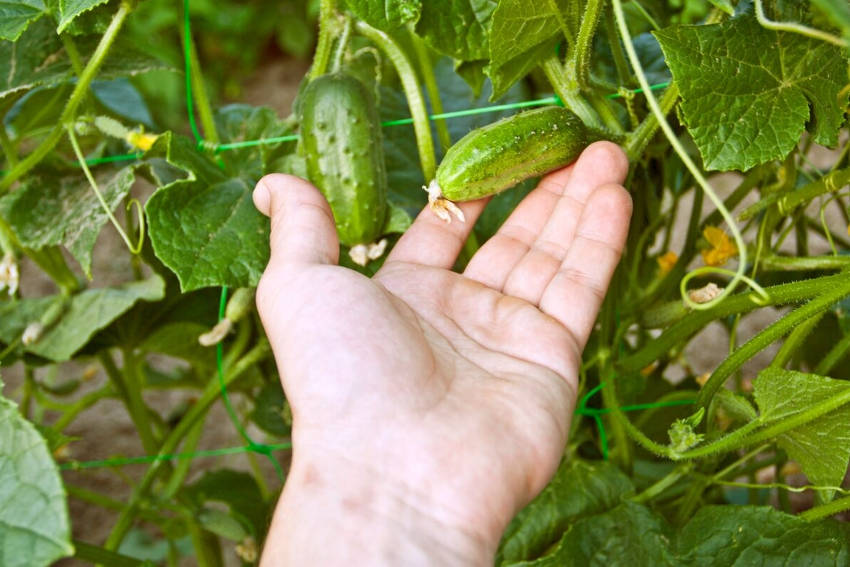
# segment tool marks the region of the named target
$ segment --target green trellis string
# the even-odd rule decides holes
[[[239,434],[245,441],[245,445],[209,450],[130,457],[120,457],[87,461],[70,461],[60,465],[61,470],[77,470],[151,463],[159,461],[189,459],[246,453],[250,452],[263,455],[270,460],[280,480],[284,479],[283,469],[273,455],[274,451],[291,449],[291,442],[272,444],[259,443],[253,440],[240,422],[230,400],[224,379],[223,356],[223,347],[220,342],[216,347],[217,370],[223,402],[230,418]],[[196,122],[193,99],[191,49],[191,20],[189,16],[190,0],[183,0],[183,49],[185,72],[186,107],[190,128],[199,150],[210,150],[216,153],[257,146],[298,140],[298,134],[219,144],[211,144],[204,139]],[[553,104],[563,105],[560,98],[556,95],[533,100],[475,108],[429,115],[429,120],[448,119],[465,116]],[[607,437],[601,417],[608,413],[609,409],[586,408],[589,399],[603,387],[603,383],[584,395],[575,413],[593,418],[597,426],[603,457],[608,459],[608,448]],[[145,152],[123,154],[87,159],[86,165],[95,165],[140,159]],[[621,411],[634,411],[659,407],[692,404],[692,399],[620,407]],[[389,127],[413,124],[412,117],[381,122],[382,127]],[[227,287],[222,287],[219,308],[219,321],[224,317],[228,292]],[[669,81],[651,85],[652,91],[669,87]],[[621,97],[619,92],[606,95],[610,99]],[[644,90],[639,88],[627,92],[640,93]]]

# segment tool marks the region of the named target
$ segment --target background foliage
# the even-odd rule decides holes
[[[0,188],[0,364],[17,378],[0,403],[0,565],[47,565],[62,557],[112,565],[255,563],[286,468],[291,418],[251,297],[267,258],[268,222],[253,209],[249,192],[262,174],[281,171],[304,175],[303,157],[297,153],[298,117],[240,103],[247,77],[275,57],[311,58],[313,76],[337,66],[364,81],[379,97],[390,192],[400,230],[424,204],[435,158],[466,133],[530,104],[559,102],[627,150],[632,164],[627,184],[636,204],[627,250],[584,356],[579,404],[562,466],[547,489],[510,524],[496,558],[499,565],[587,565],[848,564],[850,549],[848,525],[829,518],[850,509],[846,478],[850,449],[850,318],[847,119],[850,12],[845,1],[553,0],[546,2],[452,0],[192,1],[181,8],[160,0],[8,0],[0,6],[0,144],[3,154]],[[123,403],[144,452],[95,461],[75,451],[77,418],[107,400]],[[493,198],[456,267],[490,237],[533,182]],[[223,402],[246,445],[197,451],[209,410]],[[88,541],[68,513],[68,497],[114,514],[106,541]],[[106,467],[130,484],[126,503],[86,482],[86,471]],[[428,121],[425,114],[480,109],[498,102],[501,109]],[[696,371],[695,351],[712,361],[708,372]],[[704,329],[720,329],[724,344],[710,343]],[[222,286],[234,291],[215,317]],[[748,322],[767,313],[775,321],[755,327]],[[139,476],[124,475],[129,464],[145,465]],[[162,391],[179,393],[164,403],[152,401]],[[110,249],[110,261],[98,266],[98,250]],[[279,476],[257,462],[268,456]],[[380,258],[361,270],[373,274]]]

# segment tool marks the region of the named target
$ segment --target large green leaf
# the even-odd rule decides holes
[[[515,517],[504,533],[497,557],[497,563],[505,565],[538,557],[548,548],[559,540],[570,524],[585,516],[602,513],[617,506],[623,496],[633,490],[632,482],[612,463],[603,461],[595,462],[573,460],[564,463],[542,493]]]
[[[710,567],[720,565],[775,567],[800,566],[836,567],[848,565],[850,558],[850,531],[847,526],[833,521],[809,522],[766,506],[707,506],[700,509],[679,533],[676,544],[681,564],[692,567]]]
[[[109,218],[87,180],[82,174],[72,174],[60,178],[35,176],[27,179],[23,186],[0,200],[0,213],[12,227],[21,243],[28,248],[40,249],[46,246],[62,244],[72,253],[87,274],[91,274],[92,251],[97,237]],[[115,173],[111,171],[97,177],[101,192],[111,210],[115,210],[129,192],[135,180],[134,166],[129,166]]]
[[[489,57],[488,34],[491,16],[498,3],[494,0],[428,0],[422,3],[421,15],[416,25],[416,32],[438,51],[459,60],[470,60],[485,59]]]
[[[57,30],[60,33],[64,31],[66,27],[80,15],[98,6],[107,2],[109,0],[59,0],[59,22]]]
[[[646,507],[627,500],[608,512],[587,517],[576,522],[565,534],[553,552],[534,561],[514,565],[527,565],[531,567],[659,567],[678,565],[669,546],[669,533],[664,521]]]
[[[829,413],[783,434],[777,438],[777,443],[788,453],[789,457],[798,462],[813,484],[835,486],[842,484],[850,459],[850,405],[845,405]],[[760,419],[766,422],[785,420],[800,414],[813,405],[845,392],[850,386],[850,382],[816,375],[774,368],[769,368],[762,371],[753,383],[754,397],[761,413]]]
[[[7,567],[39,567],[49,565],[61,558],[71,555],[74,550],[70,540],[70,526],[64,490],[58,470],[48,450],[45,442],[34,426],[22,417],[12,402],[0,396],[0,565]]]
[[[41,17],[45,12],[45,6],[43,0],[0,0],[0,40],[5,40],[16,41],[32,22]]]
[[[164,282],[159,276],[154,275],[145,280],[127,283],[117,287],[86,290],[73,296],[67,303],[57,321],[46,329],[39,339],[24,347],[26,351],[57,362],[68,360],[89,341],[96,332],[104,328],[128,310],[139,301],[157,301],[164,296]],[[49,310],[64,300],[58,296],[9,301],[0,305],[0,341],[9,344],[18,339],[29,324],[39,321]]]
[[[358,18],[379,29],[386,31],[390,31],[409,22],[414,22],[418,19],[422,5],[421,0],[345,0],[345,4],[351,12],[355,14]]]
[[[815,141],[827,145],[836,145],[848,94],[837,97],[846,82],[846,63],[842,50],[833,45],[797,34],[764,29],[752,16],[746,15],[719,24],[671,27],[655,33],[682,94],[682,113],[684,120],[700,151],[707,169],[746,170],[761,163],[782,158],[795,147],[810,119]]]
[[[170,163],[186,170],[190,174],[187,179],[179,180],[159,189],[146,204],[150,238],[157,257],[176,274],[184,291],[211,286],[249,287],[257,284],[268,260],[269,221],[254,208],[251,195],[254,182],[244,178],[226,178],[207,157],[199,153],[188,139],[167,134],[160,137],[148,154],[149,157],[165,157]]]
[[[494,84],[493,99],[500,97],[510,86],[523,77],[544,59],[554,54],[556,44],[562,33],[559,21],[560,15],[555,10],[552,4],[563,5],[563,0],[556,2],[529,2],[522,0],[502,0],[492,15],[489,37],[490,63],[486,71]]]

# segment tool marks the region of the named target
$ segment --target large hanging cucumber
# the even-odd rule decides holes
[[[382,255],[386,242],[375,242],[382,234],[387,214],[387,183],[379,117],[373,95],[360,81],[346,74],[333,73],[318,77],[309,84],[299,96],[301,152],[306,159],[308,177],[323,193],[331,207],[341,243],[351,247],[350,255],[355,262],[361,265]]]
[[[566,108],[551,106],[524,112],[498,121],[469,133],[450,148],[437,169],[436,176],[427,189],[431,208],[442,219],[449,223],[453,214],[464,221],[462,211],[451,201],[467,201],[498,193],[526,179],[542,175],[571,163],[590,142],[592,137],[578,117]]]

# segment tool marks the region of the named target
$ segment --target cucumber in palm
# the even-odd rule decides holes
[[[563,107],[551,106],[520,113],[470,132],[450,148],[437,169],[436,176],[428,188],[430,208],[442,219],[450,223],[452,213],[463,222],[463,213],[452,201],[467,201],[495,194],[512,187],[524,180],[542,175],[571,163],[594,138],[576,115]]]

